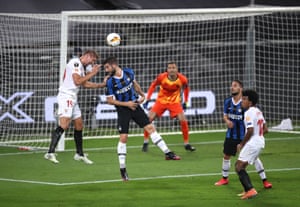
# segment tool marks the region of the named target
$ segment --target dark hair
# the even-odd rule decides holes
[[[257,104],[258,102],[259,97],[257,93],[253,90],[245,90],[243,91],[242,92],[242,96],[244,96],[248,97],[249,101],[251,101],[253,106]]]
[[[239,87],[243,88],[243,84],[240,80],[236,79],[231,82],[236,82],[241,86]]]
[[[173,60],[171,60],[167,62],[167,65],[173,64],[177,66],[177,63]]]
[[[179,73],[179,71],[180,71],[176,62],[177,61],[171,60],[167,62],[167,68],[169,65],[173,65],[174,64],[177,68]],[[167,72],[167,69],[166,70]]]
[[[113,56],[107,58],[102,62],[103,66],[105,64],[118,64],[117,58]]]

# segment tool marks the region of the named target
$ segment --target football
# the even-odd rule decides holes
[[[111,33],[107,35],[106,40],[107,44],[110,46],[114,47],[120,45],[121,41],[121,38],[119,34],[117,33]]]

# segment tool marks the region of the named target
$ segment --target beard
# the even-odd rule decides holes
[[[112,76],[114,76],[116,72],[116,69],[113,68],[111,72],[107,72],[107,75]]]
[[[239,92],[232,92],[231,95],[234,96],[235,96],[239,94]]]

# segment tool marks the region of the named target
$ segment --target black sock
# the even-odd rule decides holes
[[[54,153],[59,140],[64,131],[64,129],[59,126],[52,132],[52,134],[50,146],[48,152],[49,153]]]
[[[82,134],[82,130],[78,131],[79,130],[74,130],[74,139],[76,146],[76,150],[77,154],[81,155],[79,156],[84,156],[83,149],[83,144],[82,146],[83,141]]]
[[[238,172],[238,173],[240,181],[244,188],[245,192],[246,192],[253,188],[252,184],[250,180],[250,178],[247,172],[243,169]]]

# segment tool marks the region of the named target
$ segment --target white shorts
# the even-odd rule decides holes
[[[73,120],[78,118],[81,117],[81,111],[78,104],[77,99],[76,97],[63,93],[59,93],[57,97],[58,105],[58,116],[61,117],[67,117],[72,119]]]
[[[248,164],[253,165],[253,164],[258,157],[263,148],[264,147],[251,146],[253,145],[246,144],[242,149],[240,152],[238,159],[244,162],[248,162]]]

